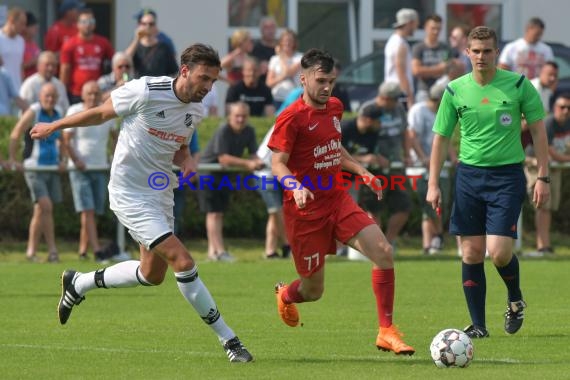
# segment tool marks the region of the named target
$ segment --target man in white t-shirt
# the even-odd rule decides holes
[[[54,52],[48,51],[44,51],[38,56],[37,69],[38,71],[24,80],[19,90],[20,96],[30,104],[37,102],[39,99],[40,90],[44,83],[48,82],[53,83],[58,93],[58,102],[57,104],[63,113],[65,113],[69,107],[69,103],[65,86],[55,75],[57,68],[57,58]]]
[[[218,77],[221,68],[218,53],[208,45],[193,44],[182,53],[178,77],[143,77],[126,83],[111,93],[111,97],[101,105],[70,116],[53,123],[39,123],[30,132],[32,138],[41,139],[58,130],[73,127],[96,125],[119,116],[123,117],[123,124],[115,151],[111,171],[111,179],[108,187],[111,208],[121,222],[140,245],[140,261],[134,260],[125,261],[90,273],[82,273],[71,270],[64,271],[62,275],[62,293],[58,308],[60,323],[66,324],[73,307],[83,301],[85,292],[98,288],[109,288],[159,285],[163,282],[168,266],[172,267],[180,291],[200,316],[215,332],[231,362],[250,362],[253,358],[233,331],[227,326],[208,290],[199,277],[194,260],[182,243],[173,233],[173,190],[178,181],[172,170],[172,164],[179,166],[182,174],[181,182],[196,170],[196,163],[190,155],[188,145],[194,129],[202,117],[203,109],[200,103]]]
[[[394,82],[398,83],[401,89],[405,93],[408,108],[412,106],[414,102],[414,89],[412,69],[411,65],[412,59],[411,49],[406,38],[412,37],[419,24],[419,17],[417,11],[407,8],[401,8],[396,15],[396,23],[392,24],[395,30],[388,40],[385,46],[385,65],[384,82]]]
[[[80,259],[86,259],[88,244],[92,247],[94,255],[96,261],[105,261],[99,242],[95,215],[100,215],[104,214],[107,195],[106,186],[108,182],[107,165],[108,167],[107,150],[109,135],[115,131],[115,120],[109,120],[100,125],[95,125],[82,128],[71,128],[64,131],[64,141],[70,160],[68,169],[75,209],[80,215],[81,227],[79,243],[79,251]],[[82,88],[82,98],[83,102],[72,105],[67,112],[68,116],[100,105],[101,91],[96,81],[87,81]]]
[[[538,17],[533,17],[527,23],[524,36],[516,40],[505,45],[499,57],[498,67],[523,74],[530,80],[538,76],[541,68],[545,62],[554,60],[553,52],[550,46],[540,41],[544,32],[545,26],[544,22]]]
[[[547,61],[542,67],[540,71],[539,76],[531,80],[531,82],[538,91],[547,114],[552,114],[552,97],[557,88],[559,68],[558,64],[554,61]]]
[[[22,71],[25,45],[25,41],[21,35],[26,27],[26,14],[24,10],[18,7],[12,7],[7,14],[6,22],[0,30],[0,65],[3,65],[11,77],[15,89],[18,93],[22,82]]]

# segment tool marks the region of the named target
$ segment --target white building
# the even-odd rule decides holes
[[[262,15],[269,13],[275,16],[281,27],[288,27],[298,32],[301,51],[310,47],[324,47],[346,64],[376,49],[381,48],[391,33],[396,11],[403,7],[416,8],[422,18],[431,13],[438,13],[444,17],[444,31],[450,25],[460,22],[473,25],[485,24],[496,28],[502,40],[511,40],[522,35],[526,21],[535,16],[542,18],[546,24],[545,41],[557,42],[570,45],[570,38],[564,26],[570,12],[570,2],[566,0],[488,0],[479,2],[468,0],[260,0],[255,2],[242,0],[86,0],[86,5],[94,10],[99,32],[109,37],[118,51],[126,48],[131,40],[136,26],[135,14],[142,8],[151,8],[158,13],[158,27],[172,38],[179,53],[192,42],[202,42],[212,45],[223,55],[228,51],[228,38],[237,27],[248,27],[254,37],[260,36],[257,24]],[[34,12],[40,21],[40,47],[43,34],[48,26],[57,18],[57,8],[60,1],[52,0],[11,0],[2,2],[7,6],[17,5]],[[421,39],[423,35],[421,28],[414,38]]]

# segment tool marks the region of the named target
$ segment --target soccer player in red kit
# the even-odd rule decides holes
[[[347,191],[330,183],[342,169],[368,179],[370,188],[382,199],[381,182],[351,157],[341,145],[341,134],[340,121],[343,110],[342,102],[330,95],[336,78],[333,72],[334,61],[330,54],[318,49],[311,49],[305,53],[301,61],[302,71],[300,77],[304,90],[302,97],[285,109],[276,120],[275,129],[268,145],[273,151],[272,170],[285,189],[283,207],[287,231],[292,250],[296,268],[300,278],[289,284],[279,283],[275,286],[279,315],[288,326],[295,327],[300,322],[296,303],[316,301],[322,296],[324,289],[324,273],[325,255],[336,253],[336,239],[357,249],[372,261],[372,287],[376,298],[379,326],[376,342],[378,349],[411,356],[416,350],[402,341],[401,334],[392,323],[394,296],[394,274],[392,248],[379,227],[352,199]]]

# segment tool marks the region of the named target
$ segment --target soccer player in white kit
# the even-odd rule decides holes
[[[127,261],[89,273],[67,270],[61,275],[62,292],[58,307],[58,313],[61,325],[66,323],[74,305],[78,305],[84,298],[85,293],[96,288],[114,288],[158,285],[163,282],[168,266],[172,267],[180,291],[204,321],[214,330],[231,362],[248,362],[254,359],[236,335],[226,324],[208,290],[198,276],[197,267],[190,253],[173,233],[173,189],[178,183],[172,171],[172,164],[179,166],[185,178],[196,169],[196,164],[189,153],[188,145],[195,127],[202,117],[201,100],[211,89],[221,70],[218,53],[208,45],[194,44],[185,50],[181,56],[180,69],[177,78],[163,77],[144,77],[128,82],[112,92],[110,98],[101,105],[50,123],[39,123],[29,132],[32,138],[41,139],[60,129],[100,124],[118,116],[123,117],[123,128],[120,133],[112,164],[109,187],[110,206],[120,221],[140,245],[140,261],[134,260]]]

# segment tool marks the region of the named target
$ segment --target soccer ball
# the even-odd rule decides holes
[[[445,329],[437,334],[433,339],[430,346],[431,357],[438,368],[455,367],[467,367],[473,359],[473,344],[469,336],[464,333],[463,331],[455,329]]]

